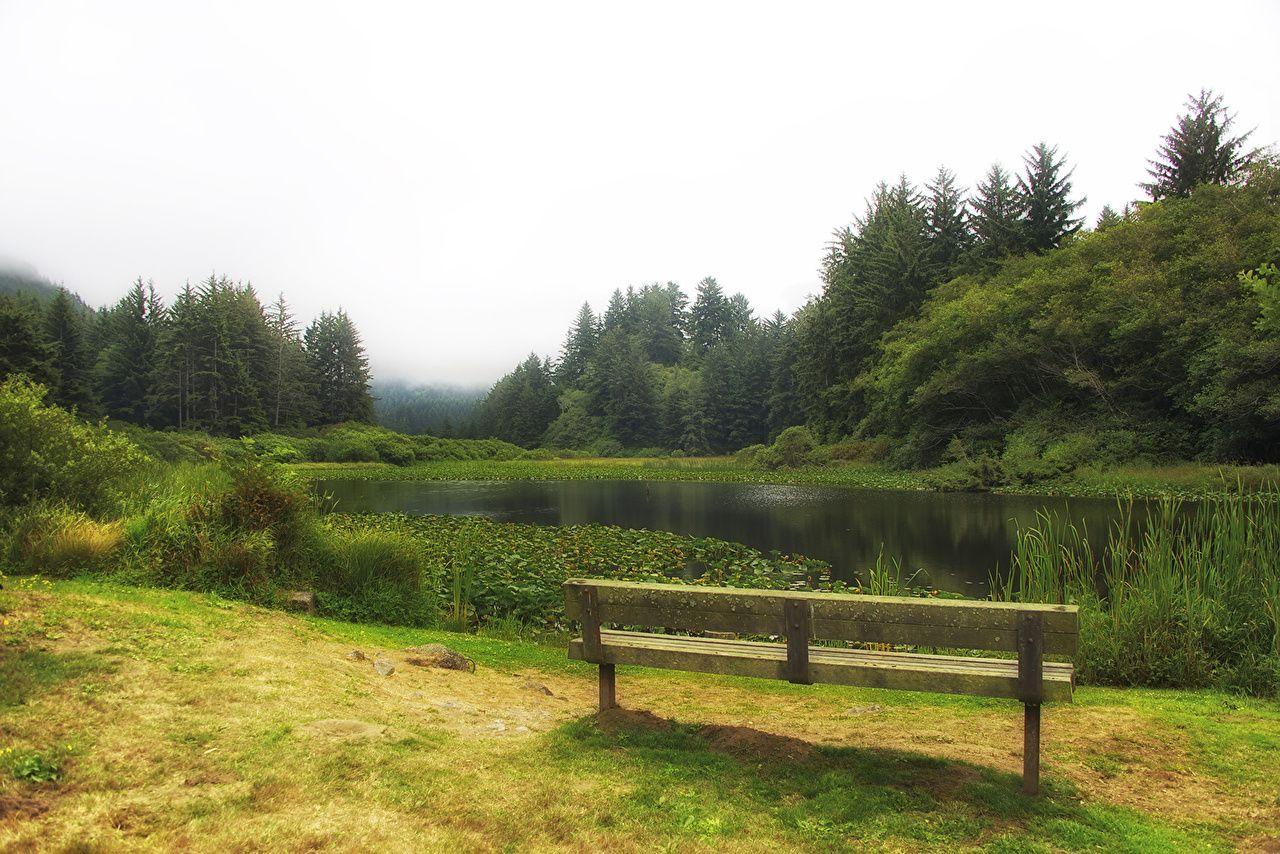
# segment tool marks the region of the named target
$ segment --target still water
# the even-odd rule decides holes
[[[798,553],[830,562],[835,577],[850,580],[875,562],[878,551],[901,562],[905,575],[923,569],[919,582],[970,595],[983,595],[991,573],[1007,567],[1018,527],[1033,524],[1038,510],[1053,509],[1086,526],[1093,540],[1103,540],[1118,511],[1115,500],[869,490],[834,487],[743,484],[615,481],[431,482],[334,480],[317,482],[318,490],[332,497],[341,512],[397,512],[413,515],[479,515],[502,521],[555,525],[598,523],[711,537],[748,544],[760,550]]]

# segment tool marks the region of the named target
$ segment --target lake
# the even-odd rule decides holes
[[[836,579],[854,580],[859,571],[874,565],[882,545],[886,556],[898,559],[907,574],[923,568],[931,585],[969,595],[984,595],[991,572],[1007,566],[1018,526],[1031,525],[1039,509],[1053,509],[1087,525],[1092,539],[1103,539],[1118,511],[1115,500],[979,494],[888,491],[816,486],[675,482],[605,481],[416,482],[406,481],[321,480],[316,489],[333,497],[340,512],[397,512],[413,515],[477,515],[501,521],[554,525],[598,523],[710,537],[743,543],[761,550],[797,553],[829,561]]]

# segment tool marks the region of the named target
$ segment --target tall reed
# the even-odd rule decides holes
[[[1100,554],[1092,547],[1086,530],[1049,511],[1039,514],[1034,525],[1018,532],[1010,573],[992,583],[996,598],[1014,601],[1076,603],[1081,609],[1080,673],[1085,680],[1110,684],[1200,687],[1213,685],[1273,696],[1280,685],[1280,492],[1221,495],[1189,505],[1175,499],[1163,499],[1143,509],[1126,500]]]

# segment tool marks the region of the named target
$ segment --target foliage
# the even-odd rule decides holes
[[[812,434],[807,428],[797,426],[784,429],[772,445],[762,449],[754,455],[752,462],[769,469],[794,468],[811,465],[820,465],[830,458],[820,450]]]
[[[1149,161],[1150,182],[1142,185],[1153,199],[1188,196],[1197,187],[1204,184],[1231,184],[1241,177],[1256,154],[1244,148],[1251,131],[1234,137],[1229,135],[1236,119],[1225,107],[1222,96],[1208,90],[1203,90],[1197,95],[1188,97],[1186,104],[1187,112],[1179,116],[1176,124],[1162,139],[1156,159]]]
[[[16,571],[44,574],[53,577],[65,577],[106,569],[120,546],[123,532],[118,523],[97,522],[84,514],[58,505],[32,504],[18,510],[8,521],[7,543],[4,550],[4,563]]]
[[[887,435],[900,443],[894,459],[908,466],[934,463],[952,439],[961,439],[972,451],[1001,456],[1008,436],[1046,416],[1057,418],[1057,428],[1084,432],[1127,431],[1134,439],[1131,454],[1165,460],[1203,455],[1212,459],[1273,460],[1280,417],[1267,402],[1280,393],[1280,362],[1272,342],[1254,323],[1260,310],[1257,293],[1239,282],[1237,272],[1256,268],[1280,243],[1280,173],[1268,174],[1242,188],[1205,186],[1185,199],[1171,199],[1144,207],[1133,217],[1041,256],[1008,259],[986,274],[970,274],[936,287],[915,318],[903,321],[884,339],[882,359],[855,382],[868,404],[858,427],[863,435]]]
[[[1146,515],[1128,502],[1102,550],[1096,554],[1085,532],[1049,513],[1041,515],[1037,525],[1019,533],[1010,577],[998,586],[1003,598],[1025,601],[1077,603],[1081,609],[1081,648],[1079,659],[1084,680],[1105,684],[1195,687],[1215,686],[1269,696],[1280,692],[1280,492],[1224,495],[1188,507],[1170,498]]]
[[[478,408],[486,393],[485,389],[444,385],[429,385],[411,386],[397,382],[376,382],[370,387],[373,396],[374,420],[378,425],[404,434],[427,434],[449,438],[475,438],[477,427],[475,421]]]
[[[120,481],[145,462],[146,458],[132,442],[102,425],[84,422],[71,413],[45,402],[46,389],[18,375],[0,382],[0,506],[17,506],[40,500],[60,502],[92,512],[104,512],[117,499]]]
[[[452,603],[454,618],[468,613],[483,621],[512,616],[529,625],[556,626],[563,622],[563,581],[571,577],[596,577],[640,581],[676,581],[759,588],[783,588],[802,580],[821,585],[829,583],[829,565],[813,559],[777,554],[765,555],[746,546],[713,539],[597,525],[554,527],[504,523],[473,517],[413,517],[398,514],[332,515],[325,518],[329,529],[340,534],[370,530],[412,540],[426,564],[425,578],[434,584],[437,601]]]
[[[301,334],[283,295],[267,310],[252,287],[212,275],[197,287],[187,285],[167,307],[152,284],[137,280],[117,303],[94,313],[71,293],[27,278],[16,279],[20,294],[0,293],[0,379],[20,373],[49,386],[52,400],[86,415],[102,414],[126,423],[237,437],[269,428],[288,429],[347,420],[367,420],[372,416],[367,359],[357,330],[346,313],[323,314]]]

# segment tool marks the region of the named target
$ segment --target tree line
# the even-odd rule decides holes
[[[265,307],[252,286],[212,275],[198,286],[187,284],[167,306],[152,286],[138,279],[116,304],[97,310],[90,309],[64,287],[47,294],[0,293],[0,377],[21,372],[48,387],[51,401],[89,417],[103,416],[153,428],[199,429],[218,435],[239,436],[269,429],[285,429],[371,418],[370,370],[358,330],[345,311],[324,312],[302,329],[283,295]]]
[[[1266,150],[1251,150],[1219,95],[1201,91],[1161,141],[1141,186],[1151,201],[1104,208],[1093,228],[1085,228],[1069,162],[1058,148],[1043,142],[1030,147],[1016,173],[995,163],[969,193],[945,167],[921,186],[904,177],[878,185],[853,223],[836,231],[821,262],[822,291],[793,315],[761,318],[741,294],[728,296],[713,277],[699,283],[692,303],[674,282],[615,291],[602,315],[582,306],[556,359],[531,355],[493,386],[479,412],[480,431],[522,445],[597,449],[656,446],[693,453],[724,452],[767,441],[789,425],[807,425],[826,440],[887,438],[897,463],[919,465],[983,454],[1024,453],[1049,466],[1069,433],[1078,453],[1275,460],[1280,452],[1280,356],[1272,317],[1280,243],[1276,161]]]

